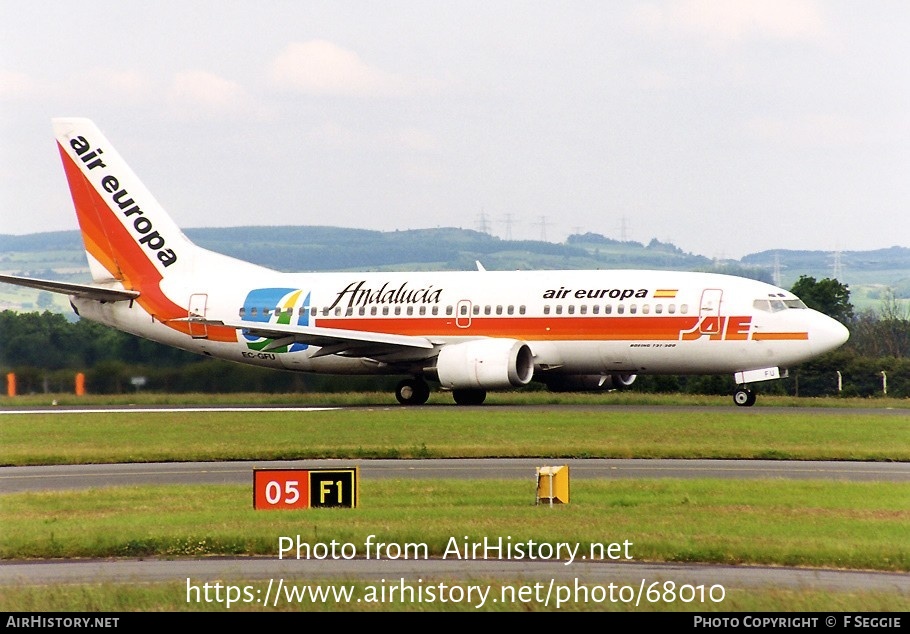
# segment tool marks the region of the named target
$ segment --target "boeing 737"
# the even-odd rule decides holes
[[[652,270],[587,270],[495,271],[379,272],[284,273],[213,252],[191,243],[91,120],[63,117],[52,122],[86,251],[93,283],[77,284],[2,274],[0,281],[69,295],[77,315],[145,338],[212,357],[283,370],[341,375],[401,375],[395,396],[402,405],[426,404],[433,383],[450,392],[457,404],[482,404],[488,391],[518,388],[536,381],[555,391],[605,390],[630,386],[638,375],[734,374],[733,401],[745,407],[755,403],[753,383],[781,378],[790,367],[836,349],[848,339],[848,330],[834,319],[809,308],[793,293],[763,282],[722,274]]]

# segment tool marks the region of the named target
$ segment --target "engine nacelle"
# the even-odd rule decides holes
[[[543,380],[549,390],[555,392],[567,392],[594,391],[616,389],[620,389],[631,386],[636,378],[636,374],[622,374],[615,373],[608,375],[556,375]]]
[[[528,345],[517,339],[482,339],[447,345],[441,349],[438,355],[435,369],[441,386],[450,389],[500,389],[527,385],[533,377],[534,366],[533,355]]]

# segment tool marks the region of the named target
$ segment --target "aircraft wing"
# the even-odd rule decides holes
[[[263,349],[264,352],[293,343],[299,343],[317,346],[321,348],[313,357],[337,354],[344,356],[366,356],[370,357],[401,356],[418,359],[434,356],[437,348],[428,338],[365,331],[268,323],[257,324],[248,322],[240,323],[212,322],[208,320],[206,323],[226,326],[242,330],[245,334],[265,338],[273,339],[273,343]]]
[[[82,298],[109,302],[130,300],[134,299],[141,294],[137,291],[118,289],[106,286],[93,285],[72,283],[8,275],[0,275],[0,282],[63,294]]]

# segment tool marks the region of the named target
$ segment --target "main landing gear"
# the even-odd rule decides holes
[[[743,385],[737,387],[733,394],[733,401],[737,406],[748,407],[754,405],[756,401],[756,394]]]
[[[399,382],[396,388],[395,393],[398,402],[403,405],[421,405],[426,403],[430,394],[430,389],[427,383],[421,379],[415,378],[410,379],[405,379]]]
[[[422,405],[427,402],[430,394],[430,389],[427,383],[421,378],[407,378],[399,382],[395,391],[396,398],[401,405]],[[482,389],[453,389],[452,394],[456,405],[479,405],[483,403],[486,397],[486,391]]]

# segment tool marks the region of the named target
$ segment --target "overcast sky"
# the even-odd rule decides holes
[[[77,228],[49,120],[57,115],[92,118],[183,228],[252,225],[327,225],[385,230],[450,226],[484,230],[504,238],[563,241],[568,234],[585,231],[646,243],[655,238],[708,257],[735,257],[767,249],[864,250],[910,243],[910,3],[903,1],[721,0],[611,1],[305,2],[0,0],[0,235]]]

